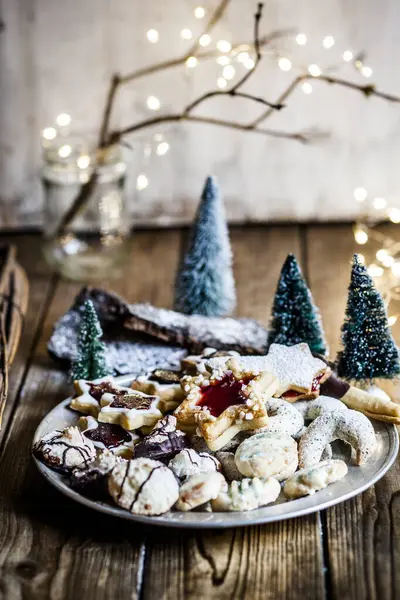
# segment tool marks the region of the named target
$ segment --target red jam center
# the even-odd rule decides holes
[[[320,382],[323,376],[323,374],[319,374],[316,378],[315,377],[312,383],[311,390],[313,392],[318,391],[320,387]],[[284,393],[283,393],[281,397],[286,398],[291,398],[296,397],[301,395],[303,394],[299,392],[294,390],[289,390]]]
[[[201,388],[201,400],[197,404],[197,406],[206,406],[212,415],[216,417],[220,415],[230,406],[244,403],[244,398],[242,394],[242,386],[247,384],[253,377],[244,378],[240,380],[236,380],[231,373],[224,376],[221,380],[217,380],[211,384]]]

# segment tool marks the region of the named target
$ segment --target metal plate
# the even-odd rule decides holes
[[[33,458],[41,474],[55,487],[67,496],[78,502],[95,510],[121,518],[152,525],[185,528],[227,528],[272,522],[301,516],[321,510],[344,501],[362,492],[379,480],[392,465],[398,453],[399,443],[398,433],[394,425],[372,420],[377,439],[377,449],[366,465],[360,467],[349,465],[349,472],[344,479],[310,496],[288,502],[282,494],[274,505],[247,512],[214,513],[198,512],[170,512],[157,517],[134,515],[110,503],[91,500],[71,489],[67,484],[67,478],[46,466],[35,458]],[[76,424],[79,416],[68,408],[70,398],[56,406],[42,421],[35,432],[33,444],[53,429],[60,429]],[[116,379],[120,385],[129,384],[133,378],[124,376]],[[347,459],[335,447],[333,457]]]

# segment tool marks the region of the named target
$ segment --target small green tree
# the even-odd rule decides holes
[[[274,299],[268,341],[268,346],[274,343],[290,346],[300,343],[307,343],[312,352],[322,354],[327,353],[327,346],[318,309],[315,305],[310,291],[306,283],[294,254],[289,254],[282,268]]]
[[[213,177],[208,177],[205,184],[197,214],[192,228],[189,245],[180,270],[176,279],[174,308],[186,314],[196,314],[210,316],[222,316],[231,313],[236,303],[235,285],[232,270],[232,256],[223,204],[218,185]]]
[[[79,329],[77,347],[77,355],[71,366],[70,376],[72,380],[82,379],[91,380],[97,379],[108,375],[105,358],[105,345],[100,339],[103,333],[95,308],[91,300],[86,300],[84,304],[84,309]]]
[[[343,350],[338,353],[337,362],[338,376],[351,380],[368,382],[375,378],[392,378],[400,374],[399,352],[390,331],[385,304],[366,268],[360,261],[359,256],[354,254],[347,303],[345,320],[342,327],[342,336]]]

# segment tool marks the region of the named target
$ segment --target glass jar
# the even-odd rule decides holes
[[[127,216],[124,195],[124,187],[126,166],[118,147],[111,147],[102,152],[101,161],[90,151],[89,146],[85,140],[71,136],[64,136],[47,143],[43,149],[44,163],[42,171],[42,179],[44,190],[44,238],[43,251],[48,264],[65,278],[82,281],[90,281],[119,276],[127,255],[130,226]],[[76,215],[60,234],[57,231],[64,216],[85,184],[96,170],[96,181]]]

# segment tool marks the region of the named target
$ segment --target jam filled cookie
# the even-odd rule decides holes
[[[187,376],[182,379],[181,384],[187,396],[175,412],[180,428],[197,428],[196,432],[203,437],[210,450],[215,451],[220,449],[224,446],[240,431],[258,429],[268,424],[268,416],[264,401],[272,396],[277,389],[278,384],[274,376],[270,373],[266,372],[242,370],[238,364],[236,358],[231,358],[222,369],[216,370],[205,376],[200,374],[195,377]]]
[[[104,393],[111,393],[117,396],[122,396],[132,391],[130,388],[122,387],[115,384],[112,376],[108,376],[103,378],[91,381],[83,380],[78,380],[74,381],[75,396],[70,403],[70,408],[76,411],[96,417],[100,410],[100,401]]]
[[[227,486],[225,479],[219,472],[207,472],[191,476],[181,485],[179,492],[179,498],[175,507],[181,511],[190,511],[216,498],[222,489]]]
[[[139,458],[116,465],[108,477],[108,486],[109,492],[116,504],[135,514],[148,515],[159,515],[168,511],[179,498],[179,486],[174,474],[161,462],[145,458]]]
[[[312,466],[319,463],[325,446],[335,440],[339,439],[349,444],[355,449],[356,453],[355,463],[358,465],[364,464],[373,453],[376,447],[376,439],[373,427],[367,417],[357,411],[349,410],[346,411],[336,410],[324,414],[316,418],[309,426],[299,442],[299,465],[301,469]]]
[[[96,494],[103,494],[106,490],[106,480],[107,476],[118,463],[125,459],[116,457],[113,453],[108,450],[101,450],[97,455],[95,459],[87,464],[86,463],[73,469],[70,480],[71,486],[76,489],[85,493]]]
[[[213,511],[219,512],[236,511],[246,511],[253,510],[266,505],[276,500],[280,493],[280,484],[275,478],[261,479],[256,477],[251,479],[244,479],[241,481],[232,481],[228,488],[222,489],[216,499],[211,502]]]
[[[156,460],[167,461],[178,453],[188,445],[187,438],[185,433],[176,429],[176,417],[169,415],[157,422],[152,431],[141,441],[135,446],[135,457],[146,457]]]
[[[343,478],[348,473],[348,468],[345,462],[341,460],[334,459],[321,462],[315,465],[298,471],[286,480],[283,489],[285,496],[291,499],[299,498],[305,496],[314,494],[315,492],[325,488],[329,485]]]
[[[139,436],[124,429],[119,425],[108,423],[102,423],[90,416],[86,417],[82,416],[78,421],[78,425],[85,437],[91,440],[95,447],[101,450],[105,449],[110,450],[113,454],[127,458],[132,458],[134,445],[141,440]]]
[[[98,415],[98,421],[122,425],[120,426],[129,431],[138,429],[144,426],[154,426],[157,421],[162,418],[162,414],[158,408],[159,397],[148,395],[138,391],[130,390],[129,394],[121,395],[117,395],[110,393],[103,394],[101,401],[101,409]]]
[[[169,467],[179,479],[184,479],[196,474],[200,473],[220,470],[220,462],[212,455],[205,453],[198,453],[190,447],[179,452],[168,464]]]
[[[274,477],[280,481],[284,480],[296,471],[298,464],[298,460],[297,445],[294,439],[287,434],[280,432],[263,432],[252,436],[240,444],[235,454],[235,463],[240,473],[247,477],[254,477],[265,478]]]
[[[34,456],[43,462],[48,466],[65,472],[69,472],[75,467],[82,464],[87,464],[96,457],[96,450],[93,444],[89,439],[85,438],[78,427],[67,427],[66,429],[53,431],[47,434],[39,441],[34,444],[33,451]]]

